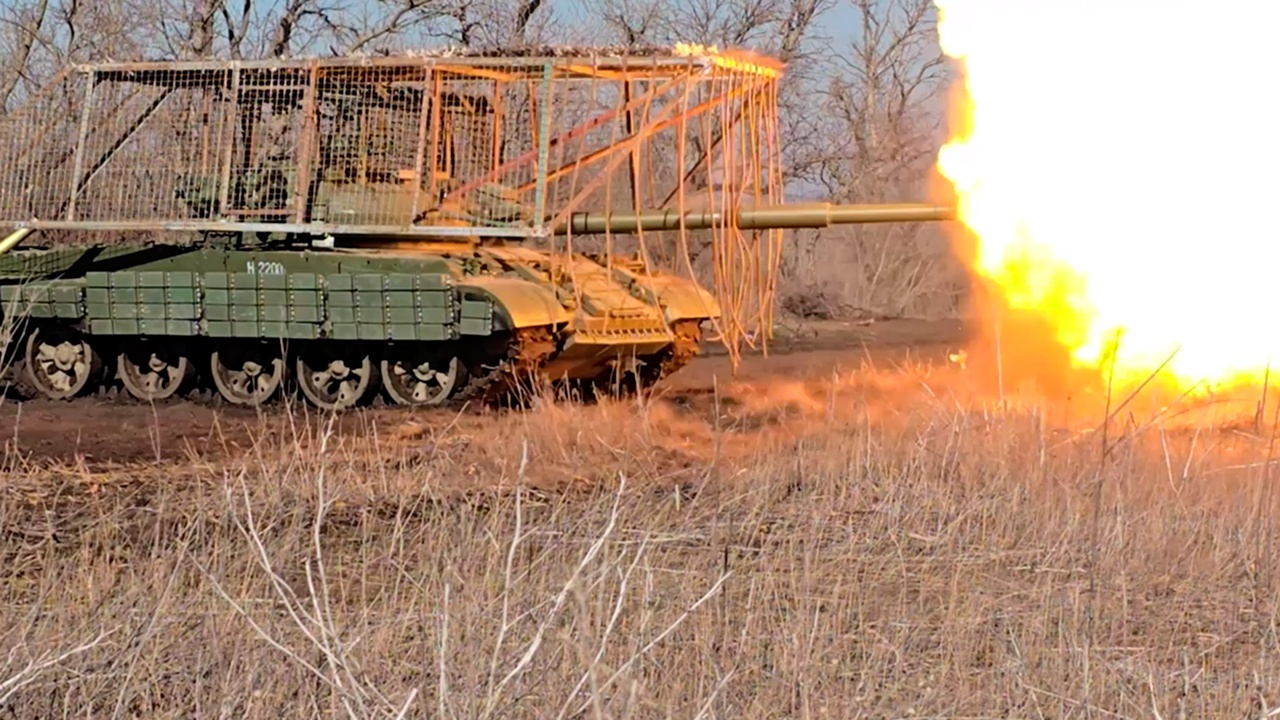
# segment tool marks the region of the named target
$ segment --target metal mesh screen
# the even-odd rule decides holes
[[[724,146],[712,159],[710,145],[732,142],[746,128],[756,136],[737,150],[761,153],[761,133],[773,122],[771,97],[778,70],[765,62],[688,49],[659,52],[556,51],[523,57],[433,56],[244,62],[123,63],[72,68],[0,125],[0,145],[7,159],[0,167],[0,224],[85,230],[218,230],[519,236],[550,234],[573,212],[675,207],[694,175],[705,174],[701,187],[755,187],[773,195],[772,164],[739,160]]]

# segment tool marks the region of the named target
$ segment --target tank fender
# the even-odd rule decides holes
[[[650,304],[662,308],[668,322],[675,322],[689,318],[716,319],[721,316],[721,309],[714,295],[694,282],[679,276],[668,274],[655,274],[643,276],[620,269],[615,269],[615,274],[619,282],[630,287],[634,293]]]
[[[464,297],[482,295],[494,304],[494,329],[509,329],[564,324],[571,321],[573,315],[561,305],[554,292],[549,288],[522,279],[494,277],[472,277],[458,283],[458,289]]]

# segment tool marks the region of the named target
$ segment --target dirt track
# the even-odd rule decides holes
[[[6,449],[37,460],[83,460],[91,464],[167,460],[215,455],[249,444],[255,431],[279,421],[268,411],[200,405],[178,400],[155,407],[84,398],[73,403],[34,401],[20,404],[6,401],[0,406],[0,435]],[[758,353],[745,353],[735,375],[724,349],[709,345],[702,356],[667,381],[660,390],[670,400],[706,397],[717,384],[735,380],[749,386],[779,378],[799,380],[829,376],[835,369],[852,370],[869,362],[882,369],[905,359],[940,361],[964,341],[963,327],[959,322],[891,321],[864,326],[842,323],[813,325],[772,343],[768,358]],[[365,432],[372,420],[406,417],[407,409],[373,408],[342,417],[339,433]],[[454,421],[454,411],[416,412],[413,418],[420,422],[437,416],[443,425]]]

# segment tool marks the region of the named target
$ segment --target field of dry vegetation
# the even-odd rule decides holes
[[[1029,406],[997,407],[968,393],[963,371],[918,368],[751,386],[722,383],[714,394],[572,407],[550,403],[498,417],[430,416],[336,433],[328,419],[297,416],[261,425],[256,444],[163,466],[36,462],[8,449],[0,487],[0,715],[7,717],[908,717],[1263,717],[1280,698],[1275,618],[1276,534],[1270,430],[1209,416],[1204,407],[1146,422],[1136,407],[1123,409],[1102,435],[1100,416],[1072,420]]]

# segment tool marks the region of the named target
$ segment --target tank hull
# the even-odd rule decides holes
[[[438,250],[418,248],[283,250],[150,245],[13,253],[0,259],[0,316],[13,324],[8,377],[11,393],[68,399],[120,384],[136,400],[163,400],[202,385],[235,404],[262,404],[297,389],[317,406],[336,409],[357,405],[381,396],[396,404],[431,406],[502,399],[529,381],[557,383],[591,391],[618,382],[637,388],[660,380],[696,354],[703,323],[720,316],[713,295],[690,281],[615,263],[609,268],[584,255],[556,258],[526,248],[447,245]]]

